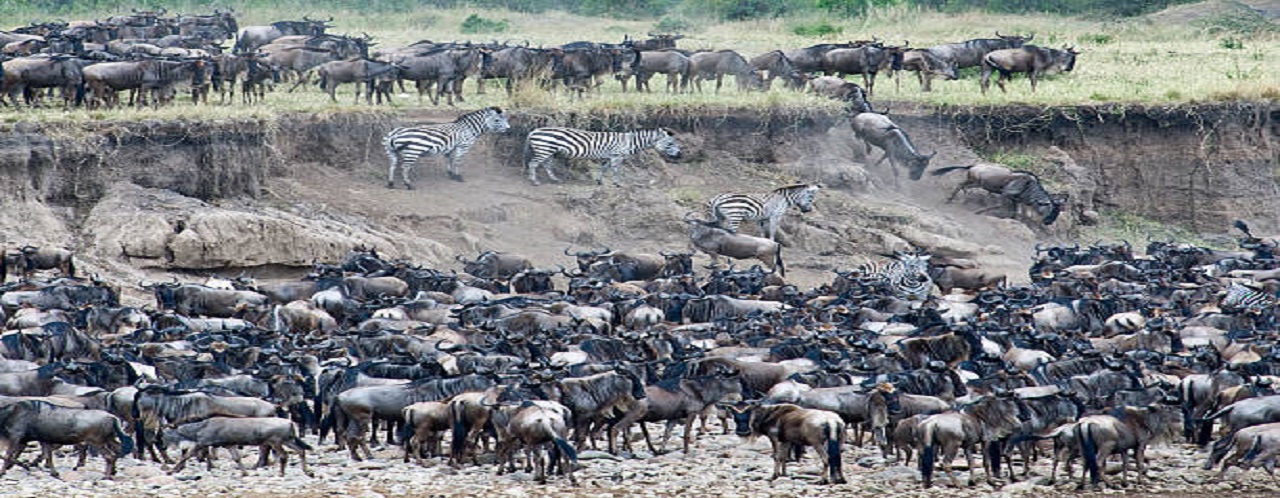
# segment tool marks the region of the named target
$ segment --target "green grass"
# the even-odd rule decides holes
[[[556,11],[533,14],[488,9],[438,9],[411,2],[376,1],[374,6],[327,11],[293,0],[262,8],[239,9],[241,26],[302,17],[335,17],[333,33],[369,33],[377,38],[379,47],[401,46],[423,39],[489,41],[493,38],[546,47],[576,40],[620,41],[625,33],[637,38],[654,29],[655,24],[698,26],[679,43],[685,49],[734,49],[748,56],[779,48],[796,48],[818,43],[877,37],[890,43],[908,42],[917,47],[992,35],[996,31],[1037,34],[1035,42],[1047,46],[1073,45],[1082,50],[1075,72],[1045,78],[1034,95],[1024,77],[1015,78],[1007,95],[994,88],[983,96],[973,70],[956,81],[935,81],[933,93],[920,93],[913,74],[903,74],[899,86],[882,74],[872,100],[879,103],[912,102],[946,106],[995,105],[1014,103],[1050,106],[1110,103],[1169,104],[1243,100],[1280,100],[1280,35],[1266,29],[1225,34],[1219,25],[1153,23],[1139,18],[1116,22],[1039,15],[943,14],[896,7],[872,10],[867,16],[855,18],[809,13],[773,19],[721,23],[686,19],[597,19]],[[608,80],[600,93],[583,99],[531,90],[509,99],[496,87],[487,95],[475,96],[475,81],[468,81],[464,110],[484,105],[576,112],[663,113],[725,112],[743,108],[777,108],[818,111],[839,109],[833,102],[779,88],[767,93],[737,93],[731,83],[723,94],[623,94],[615,81]],[[291,94],[278,89],[268,95],[266,104],[196,107],[185,104],[154,110],[89,111],[56,109],[0,114],[0,121],[33,120],[74,121],[89,119],[209,119],[269,117],[281,112],[344,112],[367,107],[351,103],[353,87],[340,87],[338,104],[332,104],[314,85]],[[52,15],[22,9],[21,3],[0,3],[0,26],[18,26],[39,18],[89,19],[122,12],[75,12]],[[463,25],[470,16],[506,22],[507,29],[499,34],[466,34]],[[193,2],[167,2],[171,12],[206,12],[212,8]],[[388,109],[419,108],[416,96],[398,98]],[[796,35],[795,26],[830,26],[817,36]],[[660,75],[653,86],[660,89],[665,81]]]
[[[1103,210],[1097,225],[1080,227],[1079,240],[1097,240],[1113,243],[1128,241],[1139,248],[1148,241],[1155,240],[1163,241],[1172,240],[1182,243],[1190,243],[1198,246],[1218,248],[1222,245],[1205,239],[1195,232],[1182,226],[1153,220],[1129,213]]]

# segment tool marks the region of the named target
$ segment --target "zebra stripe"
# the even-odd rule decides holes
[[[800,184],[779,188],[760,197],[747,194],[724,193],[708,201],[708,208],[713,217],[717,219],[721,227],[731,232],[735,232],[743,221],[755,221],[759,223],[761,235],[773,240],[781,219],[789,208],[796,206],[804,213],[811,212],[816,193],[821,189],[821,185]]]
[[[1277,304],[1277,298],[1270,293],[1239,283],[1232,283],[1228,288],[1220,306],[1223,310],[1264,312],[1269,310]]]
[[[537,170],[540,165],[549,179],[556,182],[560,181],[551,170],[551,159],[556,156],[567,158],[602,159],[597,183],[602,185],[606,171],[612,171],[613,183],[617,185],[618,170],[624,158],[651,147],[669,157],[676,158],[680,156],[680,148],[670,131],[663,129],[642,130],[630,132],[599,132],[557,127],[545,127],[533,130],[527,137],[524,153],[529,180],[535,185],[539,185]]]
[[[461,160],[476,142],[480,135],[487,131],[504,132],[511,127],[500,108],[490,107],[462,115],[453,122],[449,123],[397,128],[388,133],[383,140],[384,149],[390,161],[387,188],[394,188],[395,173],[399,167],[405,188],[412,189],[408,173],[421,157],[433,155],[446,155],[448,176],[453,180],[463,181],[457,167]]]
[[[906,253],[898,253],[895,260],[886,262],[874,261],[862,265],[858,268],[866,278],[879,281],[888,286],[891,293],[896,296],[910,300],[925,300],[932,291],[933,283],[928,274],[928,261],[931,256]]]

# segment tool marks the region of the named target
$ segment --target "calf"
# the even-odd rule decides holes
[[[503,417],[504,432],[507,437],[504,447],[503,455],[510,465],[516,446],[523,446],[529,459],[533,462],[537,482],[545,484],[547,480],[548,468],[558,465],[567,475],[571,484],[577,485],[573,472],[577,464],[577,450],[567,442],[568,428],[572,421],[573,416],[570,409],[558,403],[547,401],[526,401],[519,406],[509,418]],[[544,460],[543,455],[545,451],[550,458]],[[499,462],[500,470],[504,460],[500,457]]]
[[[237,418],[215,417],[206,420],[182,425],[174,429],[165,431],[163,439],[165,446],[183,443],[195,443],[182,456],[169,473],[174,474],[181,471],[189,458],[210,448],[222,447],[230,449],[238,469],[246,475],[237,446],[250,445],[259,447],[259,462],[255,468],[265,466],[269,449],[280,456],[280,476],[284,476],[288,459],[285,447],[298,453],[303,471],[309,478],[315,475],[308,469],[305,452],[313,449],[299,438],[294,423],[286,419],[276,418]],[[208,459],[207,468],[212,471],[212,460]]]
[[[809,409],[790,404],[760,405],[741,403],[723,406],[733,415],[736,427],[736,434],[741,437],[768,436],[773,448],[774,464],[773,479],[786,475],[786,463],[796,451],[810,445],[816,449],[823,464],[822,484],[838,484],[846,482],[842,470],[842,446],[844,442],[846,426],[838,414],[829,411]]]
[[[404,422],[399,437],[405,449],[404,462],[408,464],[411,453],[419,464],[423,463],[422,455],[424,447],[429,456],[438,456],[442,454],[441,444],[443,437],[443,433],[451,428],[450,406],[446,403],[437,401],[427,401],[407,406],[402,411]]]

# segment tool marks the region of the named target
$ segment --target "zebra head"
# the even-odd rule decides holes
[[[797,193],[794,203],[802,213],[807,213],[813,210],[813,203],[817,193],[823,186],[816,184],[809,185],[803,185],[801,190]]]
[[[485,113],[483,122],[484,128],[497,132],[505,132],[510,129],[510,125],[505,115],[501,109],[497,107],[488,107],[483,112]]]
[[[653,130],[658,136],[653,143],[652,147],[668,157],[674,159],[679,159],[681,152],[679,145],[675,139],[673,132],[664,128]]]

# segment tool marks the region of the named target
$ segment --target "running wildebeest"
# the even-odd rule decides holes
[[[936,152],[924,156],[918,152],[904,131],[895,124],[886,116],[875,113],[864,112],[853,116],[851,123],[854,137],[863,143],[864,155],[870,154],[872,146],[882,149],[885,153],[873,166],[878,165],[888,159],[893,167],[893,177],[896,184],[899,173],[897,167],[906,167],[912,180],[919,180]]]
[[[986,163],[969,166],[956,166],[940,168],[930,174],[937,176],[960,170],[968,172],[966,178],[947,199],[949,203],[963,190],[977,187],[1002,196],[1006,202],[1014,211],[1016,217],[1018,204],[1025,204],[1033,207],[1042,217],[1042,224],[1049,225],[1055,221],[1068,198],[1068,194],[1050,194],[1044,189],[1041,181],[1034,173],[1023,171],[1016,171],[1000,165]],[[988,208],[978,212],[988,211],[994,208]]]

